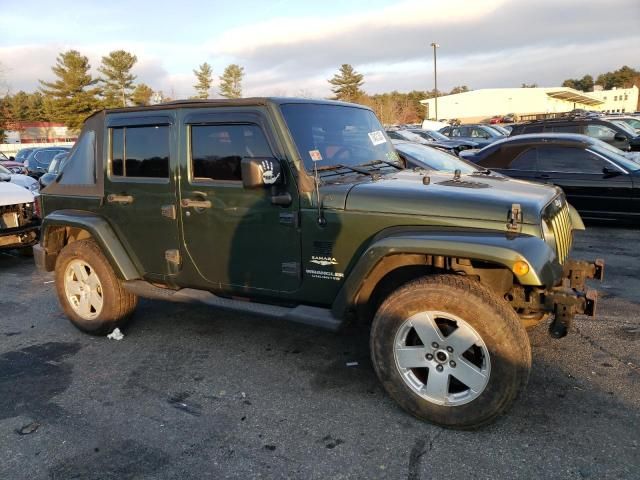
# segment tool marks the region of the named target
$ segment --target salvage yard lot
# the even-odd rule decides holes
[[[477,432],[448,431],[417,420],[404,413],[383,391],[369,362],[367,330],[353,328],[339,335],[301,326],[198,306],[142,300],[121,342],[87,336],[74,329],[58,307],[52,275],[37,272],[31,259],[0,253],[0,479],[207,478],[493,478],[640,478],[640,230],[593,226],[577,235],[574,258],[605,258],[607,265],[596,318],[579,317],[568,338],[551,340],[542,324],[531,334],[534,362],[528,389],[511,411],[492,425]]]

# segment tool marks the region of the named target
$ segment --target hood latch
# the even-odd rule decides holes
[[[513,203],[511,207],[510,211],[508,215],[508,221],[506,225],[508,231],[512,232],[519,231],[523,220],[522,210],[520,204]]]

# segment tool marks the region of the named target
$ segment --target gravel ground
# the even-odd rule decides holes
[[[578,235],[574,256],[591,259],[602,256],[608,263],[597,318],[579,317],[570,335],[562,340],[551,340],[542,324],[531,335],[535,361],[528,389],[512,410],[490,426],[478,432],[453,432],[421,422],[401,411],[379,386],[368,356],[367,331],[357,328],[338,335],[310,328],[198,306],[142,300],[122,342],[87,336],[74,329],[62,314],[55,297],[52,275],[37,272],[31,259],[8,253],[0,253],[0,479],[48,479],[355,478],[528,478],[563,479],[640,478],[640,230],[594,227]]]

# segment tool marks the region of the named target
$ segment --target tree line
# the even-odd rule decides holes
[[[594,81],[593,75],[586,74],[581,78],[571,78],[563,81],[562,86],[571,88],[585,92],[593,91],[594,85],[599,85],[605,90],[609,90],[613,88],[630,88],[636,85],[640,87],[640,71],[634,69],[626,65],[614,71],[599,74]]]
[[[138,60],[136,56],[124,50],[116,50],[101,58],[101,63],[98,69],[99,75],[93,76],[88,58],[75,50],[69,50],[58,54],[55,65],[51,69],[55,79],[51,81],[39,80],[40,86],[37,91],[30,93],[20,91],[13,95],[6,94],[0,101],[0,134],[14,123],[21,121],[40,121],[61,122],[71,129],[78,130],[87,116],[103,108],[114,108],[130,106],[140,106],[171,101],[162,91],[154,91],[148,84],[136,82],[137,76],[131,72]],[[244,68],[234,63],[226,67],[219,79],[219,95],[228,98],[237,98],[242,96],[242,79],[244,75]],[[193,71],[196,81],[194,88],[196,94],[193,98],[208,98],[214,85],[214,76],[212,67],[206,62]]]
[[[37,91],[30,93],[22,91],[0,98],[0,133],[16,121],[50,121],[61,122],[71,129],[78,130],[87,116],[100,109],[130,106],[140,106],[171,101],[162,91],[154,91],[148,84],[136,82],[137,77],[131,72],[138,60],[136,56],[124,50],[115,50],[102,57],[97,76],[93,76],[88,58],[75,50],[69,50],[58,54],[55,65],[51,69],[55,79],[51,81],[39,80],[40,86]],[[471,90],[465,85],[458,86],[449,91],[415,90],[405,93],[395,91],[377,94],[369,94],[364,91],[364,75],[358,72],[349,64],[343,64],[328,82],[334,99],[366,105],[372,109],[384,124],[418,123],[425,118],[425,106],[419,102],[429,98],[465,92]],[[596,83],[607,89],[615,87],[627,88],[635,84],[640,86],[640,72],[626,65],[617,70],[600,74],[594,82],[592,75],[588,74],[579,79],[566,79],[562,85],[584,91],[590,91]],[[219,95],[226,98],[238,98],[242,96],[242,84],[245,69],[236,63],[227,66],[219,77],[218,88]],[[204,62],[193,70],[195,81],[193,98],[208,99],[214,87],[214,73],[210,64]],[[522,88],[532,88],[538,85],[522,83]]]

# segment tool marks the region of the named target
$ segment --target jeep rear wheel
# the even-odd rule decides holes
[[[98,246],[93,240],[82,240],[70,244],[63,248],[56,262],[55,276],[58,299],[66,315],[75,326],[84,332],[96,335],[103,335],[124,324],[135,308],[138,298],[125,290]]]
[[[490,422],[507,410],[526,385],[531,364],[531,352],[528,337],[518,317],[508,303],[477,282],[464,277],[452,275],[441,275],[421,278],[402,287],[389,296],[383,303],[375,316],[370,339],[372,360],[378,376],[388,393],[405,409],[417,417],[446,427],[457,428],[476,428]]]

